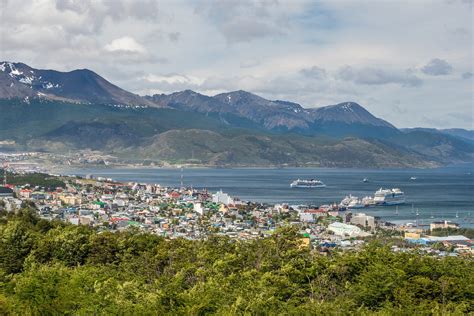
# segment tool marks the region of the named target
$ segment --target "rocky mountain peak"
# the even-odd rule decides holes
[[[314,120],[324,122],[338,122],[348,124],[356,124],[395,128],[394,126],[387,122],[374,116],[362,106],[355,102],[345,102],[337,104],[318,108],[315,109],[311,109],[311,114]]]
[[[63,72],[52,70],[36,69],[22,63],[0,62],[0,99],[18,98],[22,99],[27,98],[39,98],[78,103],[90,103],[113,104],[139,106],[156,106],[153,102],[119,88],[89,69],[79,69],[67,72]]]

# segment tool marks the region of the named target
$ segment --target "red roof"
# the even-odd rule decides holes
[[[116,217],[112,217],[111,220],[114,221],[125,221],[129,220],[128,218]]]
[[[307,209],[303,212],[305,213],[316,214],[326,214],[327,212],[326,210],[320,209]]]

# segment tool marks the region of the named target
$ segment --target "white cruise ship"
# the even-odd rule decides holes
[[[297,179],[298,180],[294,180],[290,185],[291,188],[319,188],[326,187],[326,185],[321,181],[313,179],[309,180],[305,180]]]
[[[370,197],[365,197],[362,199],[358,199],[360,198],[350,195],[348,196],[347,196],[340,202],[339,206],[342,207],[350,209],[357,209],[367,207],[373,205],[373,199]]]
[[[385,189],[381,188],[375,192],[374,200],[375,204],[382,205],[393,205],[404,204],[405,202],[405,197],[404,192],[397,188],[389,189]]]
[[[351,195],[348,195],[350,196],[346,196],[340,203],[339,206],[342,207],[348,208],[350,204],[352,206],[359,204],[359,198]]]

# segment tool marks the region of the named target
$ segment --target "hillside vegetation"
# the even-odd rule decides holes
[[[393,253],[385,245],[371,244],[359,252],[334,253],[329,256],[322,256],[302,246],[299,234],[292,228],[281,229],[271,237],[252,241],[240,241],[218,236],[198,241],[179,239],[168,240],[154,235],[131,231],[117,233],[96,231],[91,228],[41,220],[34,216],[32,209],[26,207],[16,214],[2,212],[0,219],[0,313],[22,315],[94,314],[133,315],[167,315],[302,314],[345,315],[349,314],[458,315],[474,312],[474,265],[471,259],[454,257],[440,258],[413,253]]]
[[[0,140],[15,141],[14,145],[8,144],[8,150],[31,150],[64,153],[80,150],[96,150],[125,159],[138,160],[142,159],[180,163],[188,162],[216,166],[285,166],[366,167],[432,167],[443,163],[435,157],[420,154],[413,150],[402,146],[375,139],[352,137],[334,137],[322,135],[307,135],[289,132],[263,130],[257,123],[232,115],[206,114],[171,109],[131,107],[127,108],[102,105],[73,104],[69,103],[32,100],[29,105],[17,100],[2,100],[0,104],[2,111],[0,118]],[[469,154],[460,153],[461,158]]]
[[[29,186],[30,188],[41,187],[52,191],[58,188],[65,188],[66,186],[64,182],[59,178],[50,176],[50,175],[42,173],[35,173],[21,174],[7,173],[8,184],[18,186]],[[4,170],[0,168],[0,173],[3,177]]]

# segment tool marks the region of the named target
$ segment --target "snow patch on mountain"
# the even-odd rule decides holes
[[[343,104],[341,108],[345,111],[350,112],[354,112],[354,108],[353,110],[352,105],[351,103],[347,103]]]
[[[57,84],[54,84],[50,82],[44,82],[42,85],[43,88],[46,89],[59,88],[60,86],[60,85],[56,83]]]
[[[14,65],[10,63],[10,71],[9,75],[12,77],[14,77],[19,76],[23,74],[23,72],[19,71]]]
[[[17,80],[25,84],[31,85],[36,78],[33,76],[25,76]]]

